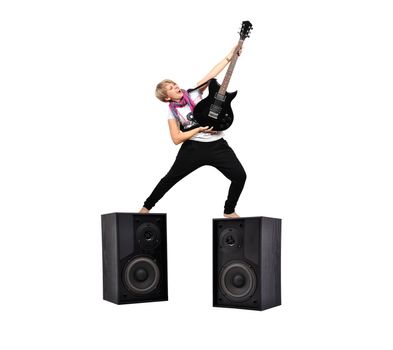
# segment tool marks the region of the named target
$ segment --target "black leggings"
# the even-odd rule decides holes
[[[208,165],[215,167],[227,177],[231,182],[226,202],[224,208],[224,213],[229,214],[234,212],[236,205],[244,186],[246,179],[246,174],[240,162],[233,151],[224,139],[220,139],[212,142],[185,141],[181,147],[174,163],[168,173],[162,178],[144,204],[144,207],[150,210],[165,194],[171,188],[180,180],[201,166]]]

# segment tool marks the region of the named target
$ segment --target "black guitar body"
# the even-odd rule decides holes
[[[212,79],[209,84],[209,95],[198,103],[196,105],[193,112],[193,116],[200,126],[208,126],[213,127],[213,130],[220,131],[228,129],[232,124],[234,117],[230,104],[237,94],[237,91],[230,93],[227,92],[223,95],[218,94],[220,86],[216,79]]]
[[[234,117],[230,104],[237,94],[237,91],[230,93],[227,92],[227,88],[241,49],[244,41],[249,35],[252,25],[249,21],[243,21],[241,29],[239,33],[240,37],[237,47],[234,49],[230,59],[226,56],[226,60],[231,63],[228,68],[224,79],[222,85],[219,84],[216,79],[211,79],[209,83],[209,95],[204,99],[197,103],[193,111],[193,117],[200,126],[208,126],[213,128],[213,130],[218,131],[226,130],[232,125]]]

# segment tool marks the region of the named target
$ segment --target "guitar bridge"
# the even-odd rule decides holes
[[[219,113],[216,113],[210,110],[208,116],[209,117],[214,119],[218,119],[218,117]]]

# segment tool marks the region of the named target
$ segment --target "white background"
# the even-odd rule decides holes
[[[6,349],[154,349],[161,348],[280,349],[342,349],[346,348],[391,349],[392,299],[392,177],[392,99],[393,87],[392,12],[388,1],[156,1],[13,1],[0,2],[1,223],[0,282],[1,348]],[[236,121],[225,134],[249,175],[237,209],[242,216],[269,216],[283,218],[282,247],[282,306],[261,312],[211,307],[211,219],[221,216],[229,182],[217,170],[205,166],[176,185],[152,210],[168,214],[169,302],[117,306],[102,300],[101,232],[100,215],[107,212],[137,212],[160,178],[166,173],[180,147],[172,144],[166,124],[167,107],[153,96],[156,83],[165,78],[172,78],[185,88],[190,88],[230,51],[237,41],[241,21],[250,20],[255,28],[245,43],[228,90],[240,91],[232,104]]]

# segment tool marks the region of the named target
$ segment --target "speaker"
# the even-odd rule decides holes
[[[166,227],[166,214],[112,213],[101,215],[102,233],[103,277],[103,299],[118,304],[122,304],[168,300],[167,273],[167,250]]]
[[[262,310],[281,305],[281,219],[265,217],[251,217],[247,218],[213,219],[213,306],[258,310]]]

